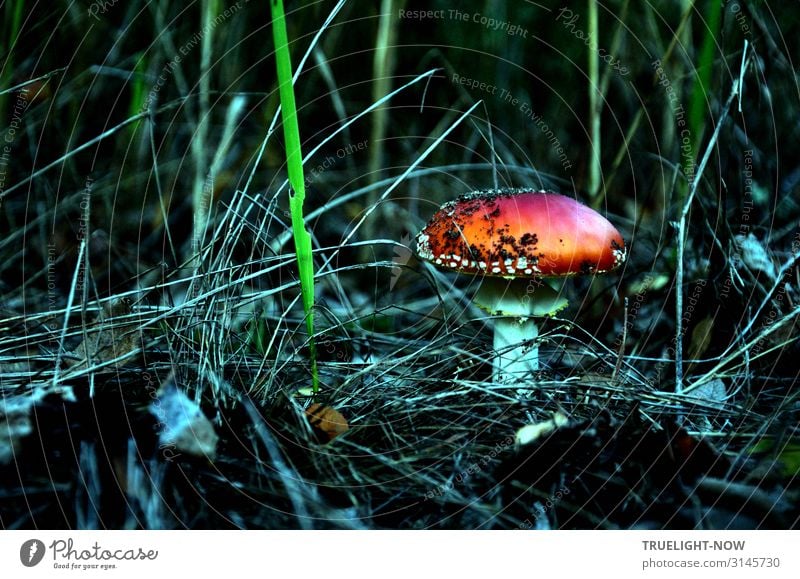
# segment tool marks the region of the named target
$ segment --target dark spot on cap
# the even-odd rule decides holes
[[[501,243],[507,244],[513,246],[517,245],[516,244],[516,238],[512,235],[501,234],[499,239]]]
[[[470,258],[474,261],[483,261],[481,248],[472,243],[469,247]]]

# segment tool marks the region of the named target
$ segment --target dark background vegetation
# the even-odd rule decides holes
[[[317,250],[317,339],[324,387],[318,399],[342,412],[352,428],[328,444],[307,424],[297,389],[308,387],[307,349],[290,242],[275,243],[288,229],[282,132],[274,132],[257,167],[257,154],[279,105],[268,2],[2,3],[0,74],[4,156],[0,214],[0,428],[20,406],[32,432],[14,441],[15,457],[0,466],[0,527],[215,528],[788,528],[798,526],[798,274],[800,194],[797,3],[724,1],[714,26],[712,1],[599,2],[598,44],[620,67],[600,62],[600,186],[593,186],[590,92],[587,3],[349,1],[322,36],[295,86],[304,152],[393,89],[434,68],[435,73],[349,127],[307,161],[306,213],[330,206],[308,222]],[[618,227],[628,244],[628,263],[605,277],[573,280],[570,309],[544,326],[544,370],[523,387],[491,384],[489,322],[464,299],[477,282],[434,271],[411,256],[413,237],[440,204],[466,192],[494,187],[498,185],[558,190],[594,206]],[[85,372],[51,388],[60,348],[76,349],[87,325],[97,328],[103,307],[124,293],[134,299],[124,329],[136,325],[141,354],[111,371]],[[164,458],[144,371],[158,385],[172,380],[201,406],[220,436],[215,457]],[[192,266],[193,189],[207,191],[211,207],[198,292],[214,296],[182,307]],[[287,2],[287,22],[295,67],[335,3]],[[513,443],[518,428],[551,419],[555,412],[569,417],[569,424],[529,446]],[[385,189],[476,101],[484,104],[462,123],[384,200]],[[676,319],[683,319],[683,385],[698,384],[694,397],[675,392]],[[231,10],[213,29],[208,67],[202,64],[202,14],[216,15]],[[697,164],[711,146],[683,230],[679,224]],[[70,297],[82,239],[86,241],[85,290]],[[475,14],[517,26],[518,34],[486,28]],[[528,104],[553,137],[502,94]],[[243,227],[236,240],[215,228],[226,219]],[[454,75],[496,87],[494,93],[454,82]],[[419,10],[440,11],[430,18],[399,16]],[[687,112],[687,141],[676,110]],[[229,146],[219,149],[226,130],[233,130]],[[683,312],[676,312],[677,291],[684,295]],[[683,287],[676,287],[678,264],[683,266]],[[557,16],[565,6],[578,20]],[[740,92],[726,109],[735,81]],[[561,163],[554,138],[570,163]],[[65,318],[71,331],[60,341]]]

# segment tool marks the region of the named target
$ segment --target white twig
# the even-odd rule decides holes
[[[64,344],[69,324],[70,313],[74,302],[74,297],[86,247],[86,237],[84,236],[81,240],[76,267],[73,276],[64,315],[64,320],[59,341],[53,378],[53,388],[57,389],[60,376],[60,368],[62,356],[64,352]]]
[[[683,393],[683,361],[682,357],[683,339],[683,329],[682,324],[683,304],[684,259],[686,235],[686,223],[688,214],[695,196],[703,173],[716,143],[722,127],[728,115],[731,104],[739,92],[740,80],[736,79],[733,83],[731,91],[719,118],[690,186],[689,194],[681,212],[678,229],[678,249],[676,273],[676,325],[675,348],[675,392],[679,394]],[[746,53],[743,58],[747,59]]]

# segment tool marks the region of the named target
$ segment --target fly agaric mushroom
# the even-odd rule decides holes
[[[622,236],[607,219],[592,209],[568,197],[556,193],[523,189],[501,189],[467,194],[442,206],[416,238],[416,255],[440,267],[470,274],[486,276],[474,298],[475,304],[497,318],[494,325],[494,378],[496,382],[519,381],[522,373],[539,370],[538,347],[533,341],[539,336],[535,318],[554,315],[569,303],[553,286],[555,279],[567,276],[605,273],[625,262],[626,252]]]

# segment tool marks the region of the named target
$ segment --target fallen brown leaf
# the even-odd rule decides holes
[[[349,430],[349,426],[343,415],[335,409],[317,403],[313,403],[306,411],[307,418],[314,430],[330,441],[341,434]]]
[[[86,337],[65,359],[66,364],[73,369],[79,370],[110,361],[130,353],[138,349],[136,327],[134,323],[121,323],[116,320],[132,314],[131,300],[127,297],[114,302],[99,315],[96,321],[98,327],[89,330]],[[131,361],[132,356],[118,362],[117,366],[122,366]]]

